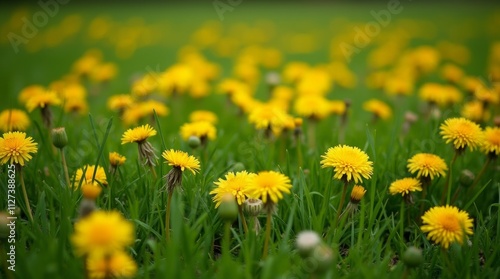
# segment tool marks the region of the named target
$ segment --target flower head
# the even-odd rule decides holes
[[[324,158],[321,162],[322,168],[333,167],[335,172],[334,177],[335,179],[350,181],[354,179],[355,183],[362,182],[362,178],[369,179],[373,172],[372,162],[370,161],[367,154],[358,148],[345,145],[339,145],[333,148],[329,148],[325,154],[320,157]]]
[[[131,129],[128,129],[123,135],[121,141],[122,139],[122,144],[135,142],[139,143],[144,141],[148,138],[157,134],[156,130],[153,128],[148,124]]]
[[[183,139],[186,140],[190,138],[188,137],[195,136],[203,140],[208,139],[212,140],[216,138],[216,129],[213,125],[212,123],[205,121],[199,121],[197,122],[187,123],[181,126],[181,128],[180,132]]]
[[[110,152],[109,155],[109,161],[112,166],[116,167],[124,164],[126,160],[126,157],[116,152]]]
[[[391,108],[385,103],[379,100],[375,99],[371,99],[366,102],[363,105],[364,110],[365,110],[372,113],[377,117],[381,119],[389,119],[392,113]]]
[[[137,270],[137,266],[133,259],[124,251],[116,251],[111,254],[107,255],[100,255],[92,254],[87,260],[87,266],[90,279],[102,279],[109,278],[110,275],[113,278],[128,278],[132,277],[136,274]]]
[[[392,182],[389,188],[389,192],[393,195],[400,194],[403,196],[410,194],[411,192],[418,191],[422,191],[422,189],[420,181],[414,178],[403,178]]]
[[[408,160],[407,166],[410,172],[413,174],[417,171],[417,178],[424,177],[434,179],[434,177],[445,176],[448,169],[446,164],[444,160],[440,157],[436,155],[427,153],[418,153]]]
[[[75,189],[77,188],[80,183],[80,180],[83,180],[82,184],[93,183],[91,182],[96,183],[104,185],[107,185],[107,181],[106,174],[102,166],[97,166],[97,171],[95,165],[88,165],[83,168],[79,168],[76,172],[74,185]],[[93,181],[92,179],[94,175],[94,171],[95,173],[95,178]],[[84,168],[85,170],[85,175],[84,172]]]
[[[459,209],[453,206],[445,205],[447,206],[437,206],[430,209],[422,216],[423,224],[420,229],[425,233],[428,233],[427,238],[447,249],[452,242],[457,242],[461,245],[466,234],[473,234],[472,228],[473,226],[473,220],[469,216],[467,212],[459,210]]]
[[[489,155],[497,156],[500,155],[500,128],[498,127],[486,127],[483,134],[484,134],[483,140],[481,144],[481,150],[485,153]]]
[[[239,205],[242,205],[246,199],[248,195],[248,189],[253,177],[255,174],[245,171],[235,172],[230,172],[225,175],[225,179],[220,178],[217,182],[213,183],[218,187],[210,192],[209,194],[214,195],[213,200],[216,204],[215,205],[216,209],[221,203],[225,194],[229,194],[233,196]]]
[[[34,110],[39,107],[44,108],[48,106],[56,105],[60,105],[61,104],[61,100],[60,99],[54,91],[48,91],[42,93],[36,94],[32,96],[27,100],[26,107],[29,112],[33,111]]]
[[[181,169],[182,172],[186,169],[190,170],[194,175],[200,168],[200,162],[194,157],[185,152],[171,149],[169,150],[165,150],[162,154],[163,158],[167,161],[168,165]]]
[[[102,187],[98,184],[94,183],[84,183],[86,184],[82,184],[81,189],[82,193],[85,198],[90,200],[94,200],[99,196],[102,191]]]
[[[25,131],[30,124],[29,118],[25,112],[21,110],[15,109],[8,109],[10,110],[5,110],[0,113],[0,130],[5,132],[12,131]]]
[[[279,200],[283,198],[283,193],[289,193],[292,186],[288,177],[278,172],[272,171],[262,171],[252,178],[252,180],[248,189],[248,195],[254,198],[257,198],[262,200],[264,204],[268,203],[272,204],[276,204]]]
[[[352,190],[351,193],[350,199],[351,203],[359,203],[364,196],[366,192],[366,190],[363,186],[357,185],[355,185]]]
[[[297,98],[294,105],[295,110],[299,116],[306,117],[311,119],[320,120],[325,118],[332,113],[330,102],[324,97],[320,95],[304,95]]]
[[[32,158],[31,153],[37,153],[37,143],[35,143],[31,137],[26,137],[26,134],[23,132],[6,132],[0,139],[0,164],[7,164],[5,163],[14,164],[12,163],[18,164],[22,166]]]
[[[218,118],[216,114],[210,111],[204,110],[195,110],[197,111],[193,111],[189,116],[190,122],[206,121],[212,124],[216,124],[218,122]]]
[[[115,211],[109,212],[99,211],[95,211],[77,222],[74,227],[74,233],[71,238],[76,254],[81,255],[88,255],[92,254],[97,255],[103,255],[110,254],[116,251],[122,250],[126,246],[132,243],[134,239],[134,228],[132,223],[123,218],[121,214]]]
[[[473,122],[464,118],[449,118],[440,126],[441,134],[446,143],[452,142],[456,150],[464,150],[468,145],[472,151],[477,145],[479,145],[482,139],[482,132],[480,126]]]

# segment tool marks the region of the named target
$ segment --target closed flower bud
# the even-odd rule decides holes
[[[83,196],[87,199],[91,200],[95,200],[100,194],[102,190],[101,186],[95,183],[84,183],[83,185],[82,183],[81,189]]]
[[[238,162],[234,164],[231,169],[234,172],[240,172],[245,170],[245,167],[243,163],[239,162]]]
[[[193,149],[194,149],[198,148],[201,144],[201,141],[199,137],[195,136],[190,136],[187,142],[189,147]]]
[[[232,195],[228,193],[222,197],[222,201],[218,209],[219,214],[222,219],[227,222],[232,222],[237,219],[238,213],[238,207],[237,203],[235,199]]]
[[[297,235],[296,242],[296,246],[301,257],[305,258],[310,257],[313,251],[317,246],[321,244],[321,239],[317,233],[313,231],[302,231]]]
[[[460,175],[459,182],[461,186],[466,188],[470,186],[471,186],[475,179],[475,175],[470,170],[466,169],[463,169]]]
[[[60,128],[56,128],[52,129],[51,134],[52,138],[52,142],[54,146],[60,149],[64,148],[68,143],[68,139],[67,134],[64,127],[58,127]]]
[[[422,251],[414,246],[410,246],[404,253],[402,259],[405,265],[410,268],[415,268],[422,264],[424,259],[423,260]]]
[[[94,200],[87,199],[83,198],[80,204],[79,211],[79,216],[80,218],[84,218],[97,209],[96,205]]]
[[[261,212],[263,208],[263,202],[259,199],[255,199],[251,198],[244,201],[244,208],[245,212],[249,214],[251,216],[258,216]]]

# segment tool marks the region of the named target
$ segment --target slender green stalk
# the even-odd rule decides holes
[[[475,187],[479,182],[484,173],[488,167],[491,161],[492,161],[490,156],[488,156],[486,161],[483,165],[483,166],[478,174],[475,179],[469,190],[469,192],[472,192]]]
[[[401,201],[400,210],[400,236],[402,240],[403,242],[404,240],[404,229],[405,209],[405,205],[406,205],[404,200]],[[410,194],[411,196],[411,193]]]
[[[263,252],[262,257],[263,260],[267,258],[268,252],[269,243],[271,234],[271,223],[272,213],[272,209],[268,209],[267,212],[266,228],[265,237],[264,248]]]
[[[309,148],[311,149],[315,148],[316,144],[316,124],[315,120],[311,119],[308,122],[308,140]]]
[[[170,218],[171,208],[171,204],[173,193],[173,191],[169,191],[168,196],[167,204],[166,209],[166,228],[165,232],[167,243],[170,242]]]
[[[20,178],[22,189],[23,195],[27,208],[27,210],[28,216],[31,222],[34,222],[30,205],[25,185],[22,169],[21,165],[19,168]]]
[[[60,150],[62,161],[63,168],[67,185],[67,187],[71,187],[69,175],[66,160],[64,150],[62,147]]]
[[[229,258],[230,256],[230,231],[231,223],[226,221],[224,225],[224,231],[222,247],[222,257],[224,257]]]
[[[150,164],[149,166],[150,166],[151,171],[153,175],[153,177],[156,181],[157,175],[155,169],[155,167],[154,166]]]
[[[243,227],[245,234],[246,236],[248,233],[248,228],[246,220],[242,210],[242,206],[238,205],[238,211]]]
[[[459,154],[459,153],[456,149],[455,152],[450,164],[447,177],[446,179],[444,191],[443,191],[441,200],[441,204],[444,204],[446,200],[446,204],[448,204],[450,203],[451,193],[451,188],[449,184],[451,180],[452,173],[452,169],[455,162]]]
[[[342,193],[341,198],[338,209],[337,210],[337,216],[335,220],[335,227],[340,217],[344,203],[348,186],[348,182],[347,179],[344,183]]]

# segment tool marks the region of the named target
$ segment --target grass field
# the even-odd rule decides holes
[[[24,165],[11,163],[5,140],[0,143],[1,180],[0,221],[0,278],[122,278],[194,278],[500,278],[500,168],[497,158],[500,151],[500,31],[500,8],[491,4],[480,5],[415,3],[411,1],[349,4],[253,3],[221,0],[216,8],[212,2],[192,4],[58,4],[53,16],[47,16],[47,24],[38,24],[31,37],[22,32],[37,12],[46,13],[41,6],[3,6],[0,12],[0,87],[3,91],[0,112],[19,108],[30,118],[29,126],[14,130],[2,116],[1,131],[22,130],[37,143],[37,152]],[[264,171],[274,171],[290,179],[290,190],[277,201],[268,202],[255,219],[246,211],[230,210],[230,217],[215,207],[212,192],[227,173],[245,171],[259,175]],[[102,252],[94,263],[91,247],[110,245],[122,236],[118,226],[98,226],[83,249],[74,241],[79,232],[74,228],[98,212],[117,211],[135,230],[121,248],[134,263],[119,261],[112,267],[115,250]],[[190,113],[205,109],[217,115],[215,138],[195,148],[181,133],[182,126],[190,122]],[[467,213],[472,222],[471,229],[453,214],[434,218],[441,230],[438,239],[451,239],[449,247],[430,238],[422,217],[430,209],[449,204]],[[181,187],[169,185],[167,177],[180,168],[167,164],[161,153],[170,149],[185,151],[199,160],[199,172],[183,171]],[[357,148],[369,158],[371,171],[361,171],[362,178],[353,182],[346,173],[358,171],[358,157],[341,156],[335,168],[323,162],[328,149],[342,144]],[[154,148],[155,166],[143,162],[135,142],[121,144],[125,131],[148,123],[157,133],[146,140]],[[408,169],[408,160],[418,153],[433,153],[444,160],[447,168],[431,179]],[[42,85],[43,92],[53,90],[61,104],[49,106],[53,116],[50,128],[38,102],[18,99],[30,85]],[[460,131],[452,135],[466,141],[465,147],[457,148],[443,139],[443,125],[447,119],[463,117],[480,126],[481,132]],[[406,177],[412,177],[423,189],[401,196],[388,189],[392,183]],[[307,229],[317,233],[321,241],[306,253],[297,235]],[[61,151],[52,145],[51,129],[64,126],[68,142]],[[109,107],[109,99],[118,94],[128,95],[132,101],[122,113]],[[115,172],[111,171],[109,152],[117,152],[128,158]],[[104,174],[89,171],[87,181],[77,178],[77,170],[85,172],[88,165],[102,165]],[[88,183],[102,190],[94,202],[80,189]],[[132,110],[151,99],[158,103],[139,116],[132,115]],[[73,109],[64,108],[81,94],[67,89],[76,84],[85,90]],[[379,27],[370,34],[363,30],[366,43],[359,43],[359,31],[371,24]],[[354,185],[363,186],[367,193],[349,198]],[[370,98],[383,101],[370,111],[365,105]],[[427,95],[422,93],[428,84],[443,86]],[[92,214],[82,217],[82,206],[91,204]],[[269,83],[270,73],[279,73],[278,85]],[[372,14],[391,15],[383,24]],[[13,47],[13,33],[25,42]],[[66,177],[60,152],[65,155],[69,184]],[[231,208],[236,200],[231,198],[220,207]],[[256,219],[263,229],[255,233],[252,226]],[[356,48],[352,55],[346,55],[345,45]],[[398,2],[398,12],[390,12],[388,6]],[[245,187],[258,187],[253,176]],[[409,257],[405,252],[411,247],[419,248]],[[243,187],[244,198],[255,198]],[[487,127],[495,131],[488,142]],[[417,118],[409,124],[409,111]],[[457,93],[447,99],[444,91]],[[164,105],[169,111],[164,117],[161,112]],[[473,102],[480,105],[466,112]],[[319,102],[313,102],[309,96],[318,96]],[[26,199],[22,190],[22,179],[26,188]],[[7,226],[15,216],[15,227]]]

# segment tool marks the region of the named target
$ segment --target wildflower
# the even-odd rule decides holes
[[[454,84],[458,84],[461,80],[463,78],[464,74],[463,70],[459,67],[453,64],[446,64],[442,66],[441,71],[441,76],[447,81]]]
[[[9,109],[1,112],[0,115],[0,130],[5,132],[12,131],[25,131],[29,127],[30,123],[29,117],[24,111],[16,109]]]
[[[100,194],[102,192],[102,188],[99,184],[93,183],[85,183],[81,185],[81,190],[84,198],[91,200],[95,200]]]
[[[249,115],[248,119],[250,123],[254,124],[255,128],[264,130],[269,137],[271,132],[276,135],[280,134],[284,127],[288,118],[286,112],[279,108],[273,105],[265,104],[266,105],[261,105],[254,108]]]
[[[189,169],[194,175],[200,168],[200,162],[194,157],[187,154],[186,152],[171,149],[169,150],[165,150],[162,154],[162,156],[166,161],[169,165],[173,167],[167,174],[165,177],[166,181],[165,187],[168,192],[168,196],[166,214],[166,237],[167,241],[170,241],[170,219],[171,201],[175,187],[181,185],[182,181],[182,174],[184,170]]]
[[[115,173],[118,167],[124,164],[126,160],[126,157],[116,152],[110,152],[109,155],[110,169],[110,173]]]
[[[322,240],[318,234],[314,231],[310,231],[306,230],[307,231],[302,231],[298,234],[296,238],[295,245],[296,246],[299,253],[303,258],[307,258],[310,257],[313,251],[316,247],[322,243]]]
[[[80,184],[80,180],[84,184],[91,183],[95,183],[100,184],[104,186],[107,186],[107,181],[106,174],[103,167],[99,166],[97,166],[97,170],[95,165],[86,165],[85,167],[81,168],[80,168],[76,171],[74,184],[75,190]],[[95,171],[95,177],[93,180],[94,173]],[[84,172],[84,168],[85,170],[85,175]]]
[[[316,95],[305,95],[297,98],[295,102],[294,108],[299,116],[305,117],[316,120],[320,120],[325,118],[330,115],[331,111],[331,107],[330,103],[327,99],[322,96]]]
[[[123,144],[135,142],[138,144],[139,155],[139,159],[144,162],[144,164],[149,166],[156,177],[156,175],[154,168],[157,157],[155,154],[155,150],[151,144],[147,140],[148,138],[157,134],[156,130],[153,129],[150,125],[146,124],[132,129],[129,129],[123,134],[121,143]]]
[[[184,140],[188,140],[192,136],[196,136],[201,140],[201,144],[205,146],[207,139],[212,140],[216,138],[216,129],[211,122],[203,121],[198,121],[200,122],[187,123],[181,126],[181,130],[180,131],[181,135]]]
[[[190,122],[194,122],[205,121],[210,123],[214,125],[218,122],[218,118],[216,114],[210,111],[204,110],[196,110],[198,111],[193,111],[189,116],[189,118]]]
[[[93,213],[75,223],[74,229],[74,233],[70,239],[73,244],[77,255],[107,255],[121,250],[126,246],[132,244],[134,240],[134,228],[132,223],[123,218],[121,214],[115,211],[110,212],[98,211],[94,211]]]
[[[291,186],[290,179],[286,176],[278,172],[272,171],[263,171],[255,175],[251,180],[250,186],[248,188],[248,195],[255,198],[261,199],[265,205],[268,204],[276,204],[279,200],[283,198],[283,193],[290,193]]]
[[[445,120],[445,121],[440,127],[441,132],[439,133],[444,137],[442,138],[448,143],[452,142],[456,150],[461,151],[465,150],[466,147],[468,147],[472,150],[479,145],[482,139],[482,132],[480,126],[464,118],[450,118]]]
[[[125,252],[119,250],[107,255],[102,255],[92,254],[87,260],[87,268],[90,279],[105,279],[110,277],[115,278],[131,278],[136,274],[137,270],[137,266],[133,259]]]
[[[16,164],[22,166],[32,158],[31,153],[37,153],[37,143],[33,142],[32,137],[26,137],[26,134],[23,132],[6,132],[0,139],[0,164]]]
[[[350,200],[350,202],[354,204],[358,204],[364,196],[366,192],[366,190],[363,186],[357,185],[355,185],[352,190]]]
[[[486,127],[483,133],[484,137],[481,143],[481,151],[491,157],[498,157],[499,154],[500,156],[500,127]]]
[[[245,171],[235,172],[230,172],[225,175],[225,179],[220,178],[217,182],[213,183],[218,187],[210,192],[210,194],[214,195],[213,200],[216,204],[215,205],[216,209],[221,204],[222,198],[225,194],[231,194],[240,206],[244,203],[248,196],[248,189],[251,182],[255,174]]]
[[[379,118],[384,120],[390,118],[390,117],[392,113],[391,108],[385,103],[379,100],[375,99],[371,99],[363,103],[363,108],[367,111],[372,113],[375,119]]]
[[[48,128],[52,127],[52,113],[50,109],[50,105],[51,106],[61,105],[61,101],[54,91],[49,91],[42,93],[31,96],[26,103],[26,107],[29,112],[31,112],[37,108],[41,109],[42,118],[45,126]]]
[[[333,148],[329,148],[325,154],[320,157],[324,158],[321,162],[322,168],[333,167],[335,173],[334,178],[348,182],[354,179],[355,183],[362,182],[362,178],[369,179],[373,172],[372,162],[370,161],[367,154],[358,148],[345,145],[339,145]]]
[[[478,123],[484,121],[488,120],[490,116],[489,111],[485,110],[483,105],[481,101],[475,100],[474,101],[468,102],[463,105],[461,112],[461,116],[468,119]]]
[[[414,178],[403,178],[392,182],[389,188],[389,192],[393,195],[400,194],[403,196],[409,195],[411,192],[418,191],[422,191],[422,189],[420,181]]]
[[[28,104],[27,103],[33,96],[41,94],[45,92],[46,92],[46,88],[40,85],[31,85],[22,89],[22,91],[20,93],[18,98],[20,103],[24,105]]]
[[[458,208],[448,205],[443,206],[437,206],[430,209],[422,216],[423,225],[421,226],[421,230],[425,233],[427,233],[427,238],[442,246],[443,248],[447,249],[451,243],[457,242],[462,245],[464,239],[467,234],[472,235],[473,220],[469,216],[467,212],[459,210]]]
[[[418,153],[408,160],[407,166],[411,174],[417,173],[417,178],[422,178],[420,177],[431,179],[431,181],[435,177],[446,176],[445,172],[448,168],[444,160],[440,157],[436,155],[427,153]]]
[[[132,106],[134,102],[133,96],[125,94],[120,94],[122,95],[114,95],[109,98],[107,103],[107,107],[111,110],[116,111],[118,111],[120,115],[122,115],[126,109]]]

